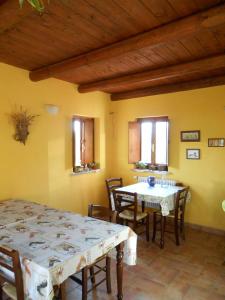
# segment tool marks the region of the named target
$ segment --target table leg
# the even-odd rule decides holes
[[[60,284],[60,290],[59,294],[60,300],[66,300],[66,281],[64,281],[64,282]]]
[[[164,238],[165,228],[166,222],[166,218],[165,216],[161,216],[161,233],[160,244],[160,248],[163,249],[164,247]]]
[[[0,285],[0,300],[3,300],[3,296],[2,287]]]
[[[124,246],[124,242],[123,242],[116,246],[117,254],[117,287],[118,291],[117,298],[118,300],[122,300],[123,298],[123,293],[122,289],[123,285],[123,254],[124,256],[123,250]]]

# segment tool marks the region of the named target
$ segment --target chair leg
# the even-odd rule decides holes
[[[94,266],[90,267],[90,275],[92,284],[95,284],[95,279],[94,270]]]
[[[106,258],[106,281],[107,293],[110,294],[111,292],[111,276],[110,272],[111,264],[111,259],[108,255]]]
[[[143,201],[142,200],[141,205],[142,213],[144,213],[145,209],[145,202]],[[142,219],[142,223],[144,226],[144,219]]]
[[[150,238],[149,227],[149,215],[147,215],[146,218],[146,239],[149,243]]]
[[[145,202],[143,200],[141,203],[142,210],[142,214],[145,210]]]
[[[180,232],[183,240],[185,240],[185,232],[184,221],[184,217],[182,213],[180,221]]]
[[[88,271],[87,273],[88,270],[86,266],[85,268],[82,269],[82,300],[87,300],[87,293],[88,281],[87,283],[88,279],[88,275],[87,277],[88,273],[87,275]]]
[[[179,246],[180,245],[179,238],[179,229],[178,220],[179,219],[175,218],[174,223],[174,227],[175,235],[176,245]]]
[[[117,214],[116,217],[116,223],[118,224],[122,224],[120,223],[121,221],[121,217],[120,219],[119,214]]]
[[[156,234],[156,230],[157,222],[156,224],[157,218],[157,217],[155,213],[153,213],[153,231],[152,242],[155,242]]]
[[[165,228],[166,222],[166,218],[165,216],[161,216],[161,233],[160,244],[160,248],[163,249],[164,247],[164,238]]]
[[[136,233],[137,227],[137,222],[135,221],[133,221],[132,228],[135,233]]]

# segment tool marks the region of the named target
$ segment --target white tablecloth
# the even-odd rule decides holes
[[[164,187],[160,185],[157,184],[153,187],[149,187],[148,183],[142,182],[140,182],[135,184],[116,189],[118,191],[123,191],[127,192],[136,193],[138,194],[138,199],[139,201],[143,201],[150,204],[150,207],[154,207],[159,206],[161,207],[162,215],[166,216],[168,215],[170,211],[174,209],[175,200],[175,196],[178,190],[182,190],[184,188],[182,187],[174,186],[170,186],[168,185]]]
[[[23,271],[25,295],[27,299],[37,300],[52,299],[53,295],[53,286],[61,283],[74,273],[80,270],[87,265],[94,263],[95,260],[108,252],[123,241],[125,241],[124,259],[127,264],[134,265],[136,262],[136,248],[137,236],[129,227],[102,221],[69,212],[61,211],[37,204],[20,200],[12,200],[8,201],[0,202],[0,245],[16,249],[20,252]]]

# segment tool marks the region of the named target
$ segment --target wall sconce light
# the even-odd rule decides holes
[[[53,115],[57,115],[59,111],[59,107],[57,105],[51,104],[46,104],[44,105],[45,107],[46,112],[48,112],[48,114]]]

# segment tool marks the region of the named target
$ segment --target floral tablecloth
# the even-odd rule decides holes
[[[128,264],[133,266],[136,262],[136,250],[137,236],[129,227],[102,221],[69,212],[61,211],[47,207],[42,205],[21,200],[9,200],[0,202],[0,245],[7,246],[18,250],[21,256],[21,260],[22,264],[26,299],[39,300],[53,298],[53,286],[61,283],[74,273],[77,272],[87,265],[91,264],[99,257],[108,252],[125,240],[124,261]]]
[[[175,201],[174,201],[177,191],[183,189],[183,187],[175,186],[169,186],[162,187],[161,185],[157,184],[153,187],[149,187],[148,183],[142,182],[140,182],[135,184],[127,186],[120,188],[116,189],[119,191],[123,191],[127,192],[136,193],[138,194],[138,199],[140,202],[143,201],[150,205],[148,206],[151,207],[161,207],[162,215],[165,216],[169,215],[170,211],[172,211],[175,207]]]

